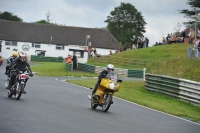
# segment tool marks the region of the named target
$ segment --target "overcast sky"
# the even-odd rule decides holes
[[[146,32],[144,35],[150,39],[150,45],[154,45],[156,41],[162,40],[162,36],[167,36],[167,34],[172,32],[174,27],[179,23],[185,22],[188,20],[184,16],[184,14],[180,14],[178,10],[187,9],[191,7],[187,4],[187,0],[122,0],[63,0],[0,0],[0,12],[8,11],[21,18],[25,22],[35,22],[39,20],[46,20],[46,15],[49,11],[51,15],[49,18],[53,20],[51,22],[68,26],[82,27],[95,28],[95,27],[99,28],[106,27],[107,23],[104,22],[110,14],[110,12],[114,10],[114,8],[120,6],[120,2],[128,3],[132,4],[137,10],[141,12],[144,18],[147,23],[146,28]],[[181,30],[185,28],[182,24]]]

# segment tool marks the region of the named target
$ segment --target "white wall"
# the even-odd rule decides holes
[[[47,44],[43,44],[39,45],[42,47],[38,48],[32,47],[32,43],[26,42],[19,42],[18,41],[17,46],[11,46],[5,45],[5,41],[2,41],[2,53],[1,51],[2,56],[6,59],[11,56],[14,51],[13,50],[13,49],[17,49],[17,52],[23,52],[27,54],[28,55],[37,55],[36,50],[42,50],[46,51],[45,54],[45,56],[56,57],[60,57],[58,56],[65,57],[68,55],[69,48],[66,45],[64,49],[65,50],[56,50],[56,45],[50,44],[51,45]],[[23,45],[27,45],[31,48],[27,51],[25,51],[22,49]],[[9,47],[11,49],[5,49]]]
[[[13,50],[13,49],[17,49],[17,52],[23,52],[27,54],[30,58],[30,55],[37,55],[36,50],[42,50],[46,51],[45,54],[45,56],[50,57],[61,57],[65,58],[69,55],[67,54],[73,55],[73,51],[69,51],[69,49],[76,51],[77,50],[84,50],[85,48],[85,46],[81,46],[73,45],[66,46],[65,45],[64,50],[57,50],[55,44],[41,44],[39,48],[32,47],[32,43],[28,42],[17,42],[17,46],[11,46],[5,45],[5,40],[2,40],[2,44],[1,42],[2,48],[2,52],[1,50],[0,55],[5,59],[6,59],[11,56],[14,51]],[[116,51],[112,49],[108,49],[96,48],[97,52],[97,54],[105,55],[109,55],[109,54],[111,50],[114,54],[115,52]],[[84,58],[78,58],[78,62],[81,63],[87,63],[88,57],[88,53],[86,52],[84,52]],[[21,48],[25,45],[26,45],[30,47],[31,48],[27,51],[25,51]],[[9,47],[11,49],[5,49]]]

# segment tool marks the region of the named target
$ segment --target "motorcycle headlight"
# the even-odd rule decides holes
[[[108,87],[113,90],[117,87],[116,86],[115,83],[111,82]]]

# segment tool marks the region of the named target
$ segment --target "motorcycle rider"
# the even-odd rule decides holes
[[[9,84],[6,88],[6,89],[10,89],[15,83],[15,80],[16,76],[19,72],[20,71],[24,72],[24,70],[25,72],[27,67],[29,72],[31,73],[28,75],[32,77],[33,76],[29,63],[26,62],[26,54],[25,54],[21,52],[20,52],[18,56],[18,57],[13,64],[14,65],[14,69],[16,69],[16,73],[15,71],[11,76],[11,80],[10,78]],[[23,93],[26,94],[26,92],[23,88]],[[26,81],[27,83],[27,80]]]
[[[8,65],[6,67],[5,75],[8,75],[9,73],[9,69],[11,68],[12,62],[14,62],[18,55],[18,53],[17,52],[13,52],[12,56],[11,56],[7,59],[7,63]]]
[[[107,76],[108,72],[114,72],[114,65],[110,64],[108,64],[107,67],[107,69],[102,71],[100,74],[99,73],[97,84],[96,82],[95,87],[92,93],[92,95],[96,92],[98,87],[100,84],[101,80]]]

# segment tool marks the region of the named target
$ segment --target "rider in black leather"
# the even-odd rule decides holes
[[[23,53],[19,53],[19,56],[18,57],[13,64],[14,68],[15,70],[16,68],[16,72],[12,73],[11,78],[9,82],[9,84],[6,88],[6,89],[10,89],[12,86],[13,85],[15,84],[15,80],[16,76],[19,72],[20,71],[24,72],[25,71],[28,69],[29,72],[31,73],[28,75],[32,77],[33,76],[29,63],[26,62],[26,55]],[[26,94],[26,92],[24,89],[23,93]]]
[[[109,71],[114,71],[114,66],[112,64],[108,64],[107,66],[107,70],[104,70],[99,74],[97,84],[96,82],[95,87],[92,93],[92,96],[97,90],[98,86],[99,86],[102,79],[103,77],[104,79],[107,75]]]
[[[6,70],[5,74],[8,75],[9,73],[9,69],[10,69],[12,64],[15,60],[17,58],[18,54],[19,53],[15,52],[11,55],[13,56],[10,56],[7,60],[7,64],[9,65],[6,66]]]

